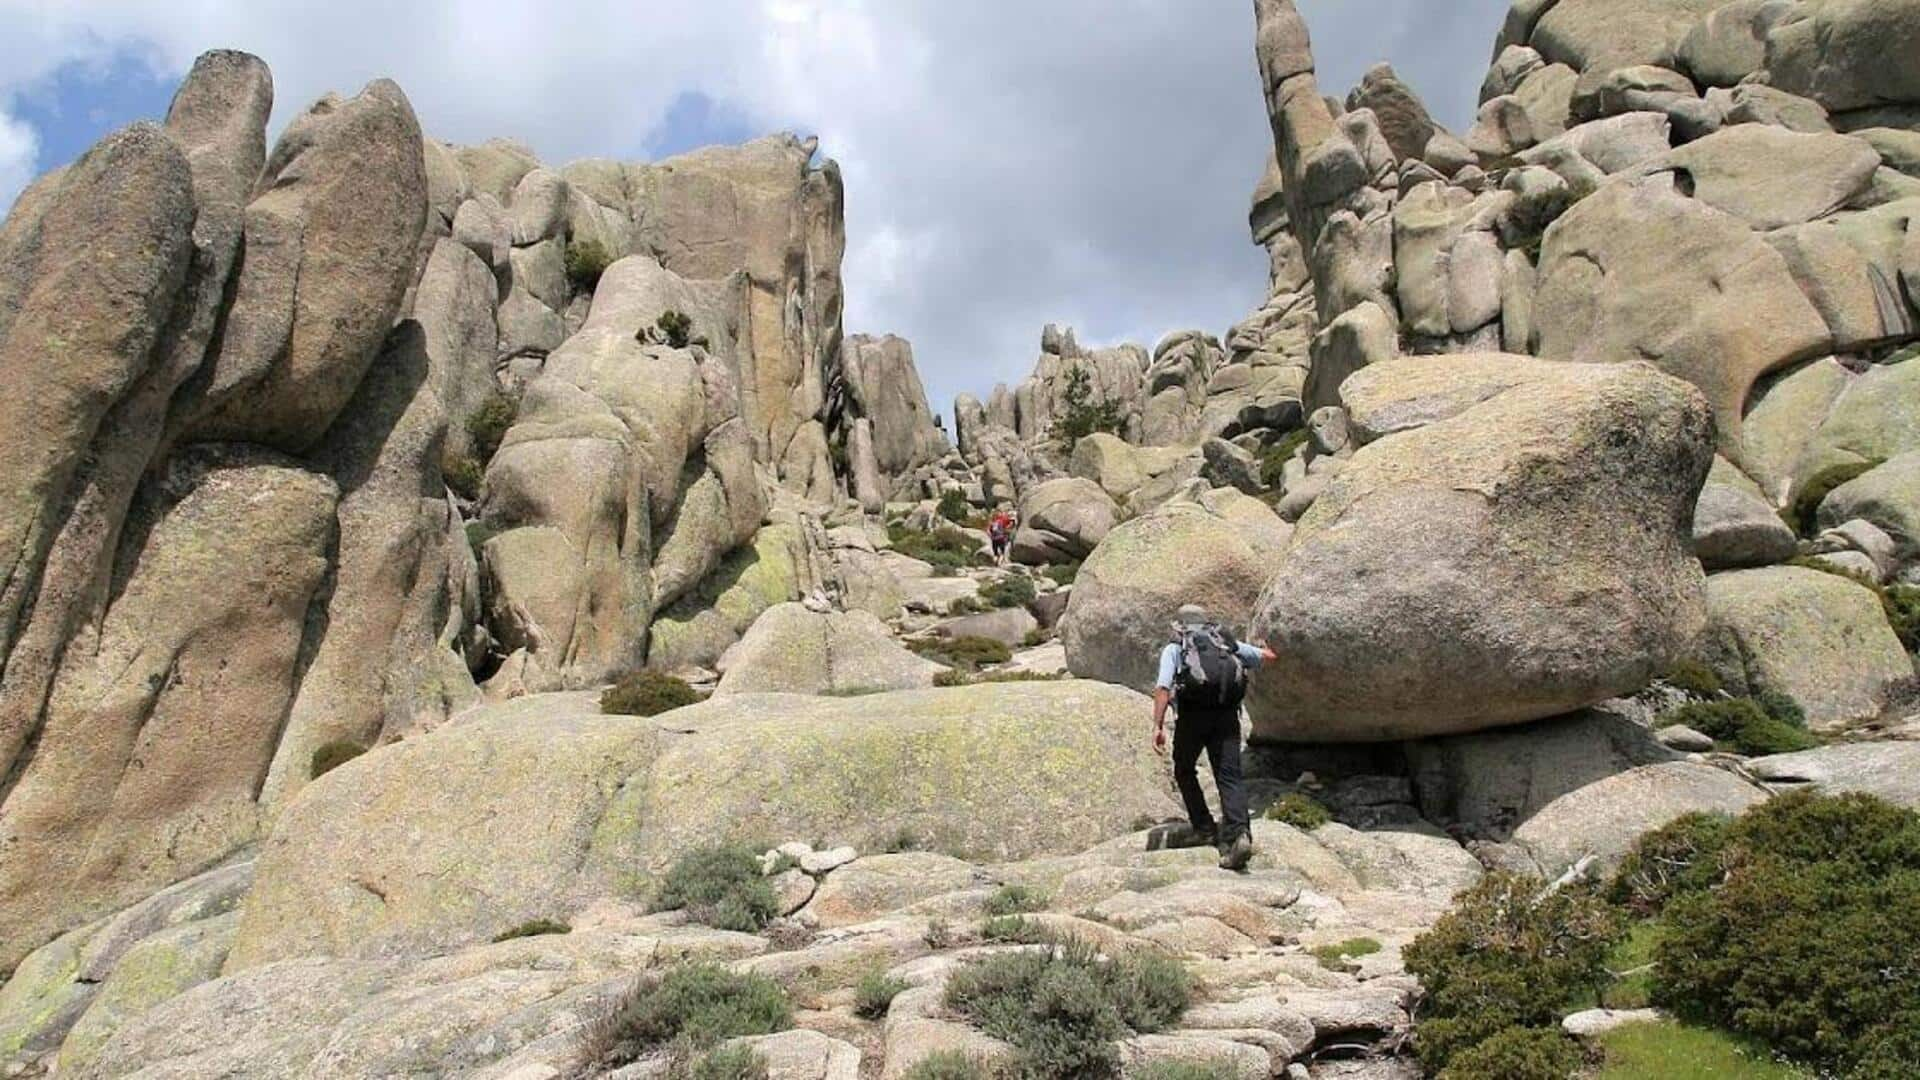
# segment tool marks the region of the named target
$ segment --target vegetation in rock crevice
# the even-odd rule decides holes
[[[1118,402],[1096,401],[1090,373],[1085,366],[1076,366],[1069,371],[1061,393],[1062,412],[1053,420],[1049,435],[1071,447],[1081,439],[1096,433],[1119,434],[1124,426],[1124,417]]]
[[[572,289],[577,293],[592,292],[607,268],[615,261],[611,252],[598,241],[588,240],[568,243],[563,256],[565,274]]]
[[[776,1033],[792,1027],[792,1005],[779,985],[762,976],[736,973],[712,963],[676,967],[661,975],[645,975],[604,1016],[583,1029],[578,1055],[583,1070],[611,1070],[658,1052],[672,1055],[675,1074],[687,1077],[700,1075],[698,1056],[733,1038]]]
[[[654,911],[685,910],[693,920],[718,929],[749,933],[763,930],[780,912],[777,897],[761,865],[761,856],[752,848],[740,844],[698,849],[680,856],[658,885],[652,904]]]
[[[701,695],[682,679],[649,669],[644,669],[629,674],[603,692],[599,703],[602,713],[620,715],[651,716],[699,703]]]

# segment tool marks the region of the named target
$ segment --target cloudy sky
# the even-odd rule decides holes
[[[136,118],[159,117],[195,54],[212,47],[242,48],[265,57],[276,77],[275,130],[322,92],[390,75],[404,86],[429,133],[456,142],[518,137],[555,165],[583,155],[646,159],[781,129],[816,135],[843,167],[848,191],[847,324],[850,332],[894,332],[911,339],[938,411],[958,392],[1019,380],[1032,365],[1044,322],[1074,324],[1083,343],[1143,342],[1190,325],[1221,333],[1265,298],[1265,259],[1246,236],[1246,202],[1270,142],[1252,52],[1250,0],[329,0],[0,0],[0,208],[34,175],[72,160],[99,136]],[[1507,0],[1300,0],[1314,34],[1323,86],[1343,94],[1373,62],[1390,60],[1446,124],[1466,126]]]

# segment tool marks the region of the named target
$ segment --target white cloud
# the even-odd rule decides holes
[[[0,110],[0,214],[4,214],[11,206],[15,198],[34,175],[38,141],[35,133],[31,127]]]
[[[910,337],[936,403],[1026,374],[1044,321],[1075,322],[1084,341],[1153,340],[1186,325],[1222,332],[1263,298],[1266,261],[1246,238],[1246,202],[1269,140],[1252,53],[1253,20],[1248,0],[837,0],[337,0],[323,5],[291,0],[0,0],[0,98],[63,62],[143,48],[164,71],[181,72],[204,48],[238,47],[263,55],[276,74],[279,125],[322,92],[390,75],[406,89],[429,132],[455,142],[518,136],[554,163],[589,154],[636,157],[676,96],[699,90],[762,127],[816,133],[842,166],[849,190],[848,329]],[[1345,88],[1374,60],[1389,57],[1450,123],[1465,122],[1506,0],[1303,0],[1330,92]]]

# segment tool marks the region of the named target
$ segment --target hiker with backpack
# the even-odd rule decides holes
[[[1172,742],[1174,775],[1194,831],[1221,852],[1220,867],[1236,871],[1244,869],[1252,857],[1251,821],[1243,779],[1240,711],[1252,670],[1276,656],[1269,647],[1240,642],[1197,605],[1180,607],[1172,641],[1161,650],[1153,700],[1154,749],[1163,755],[1167,749],[1166,716],[1170,704],[1175,706],[1177,721]],[[1220,794],[1222,820],[1216,825],[1197,775],[1198,758],[1205,751]]]
[[[1013,513],[1003,505],[991,517],[988,530],[993,558],[997,565],[1005,566],[1015,525]]]

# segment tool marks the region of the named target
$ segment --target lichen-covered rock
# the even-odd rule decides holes
[[[1788,694],[1804,709],[1809,725],[1818,730],[1837,730],[1878,716],[1894,685],[1913,676],[1913,665],[1887,621],[1878,598],[1869,589],[1838,575],[1793,566],[1715,574],[1707,583],[1709,626],[1697,647],[1703,659],[1715,669],[1730,692],[1747,695],[1769,690]]]
[[[1020,524],[1013,541],[1011,555],[1017,561],[1031,566],[1084,560],[1117,524],[1120,516],[1117,504],[1100,486],[1086,479],[1068,478],[1048,481],[1029,492],[1021,504]]]
[[[729,554],[701,587],[685,595],[657,615],[650,627],[647,666],[666,671],[695,667],[711,667],[768,608],[799,598],[798,563],[801,541],[796,525],[776,523],[761,528],[750,543]]]
[[[1699,564],[1691,555],[1691,510],[1711,462],[1709,413],[1698,394],[1644,365],[1560,365],[1536,363],[1536,376],[1433,424],[1372,442],[1357,452],[1304,517],[1260,600],[1251,634],[1269,639],[1280,656],[1256,681],[1252,710],[1257,732],[1274,739],[1375,740],[1468,731],[1554,715],[1640,688],[1679,655],[1704,622]],[[1374,365],[1355,378],[1391,381],[1400,373],[1454,361],[1425,357]]]
[[[714,694],[721,697],[745,693],[856,694],[931,687],[940,666],[918,657],[897,643],[877,617],[865,611],[815,612],[800,603],[785,603],[766,611],[720,661],[722,678]]]
[[[1789,560],[1797,551],[1798,538],[1754,482],[1723,458],[1717,458],[1694,511],[1693,534],[1694,551],[1708,570],[1771,565]]]
[[[1873,795],[1910,808],[1920,809],[1920,742],[1888,742],[1843,744],[1756,759],[1747,764],[1754,775],[1779,791],[1811,787],[1828,794],[1856,792]]]
[[[295,453],[312,448],[352,396],[372,362],[413,278],[414,260],[427,215],[427,187],[418,121],[403,91],[389,80],[378,80],[350,100],[328,95],[291,123],[268,159],[257,196],[246,210],[246,250],[218,350],[210,358],[205,400],[211,411],[194,426],[200,438],[254,441]]]
[[[1061,628],[1069,670],[1083,678],[1097,679],[1146,691],[1152,687],[1160,649],[1168,640],[1178,607],[1201,603],[1215,619],[1243,634],[1252,620],[1254,600],[1284,551],[1291,529],[1261,502],[1229,491],[1214,491],[1198,502],[1176,500],[1114,529],[1092,553],[1077,575]]]
[[[1817,516],[1820,527],[1831,528],[1852,520],[1868,521],[1882,530],[1894,541],[1897,557],[1904,562],[1920,560],[1920,450],[1898,455],[1835,489],[1821,502]]]
[[[257,797],[277,744],[296,679],[309,608],[327,570],[337,492],[334,483],[267,452],[212,448],[173,457],[167,477],[145,493],[131,515],[129,533],[142,541],[127,553],[122,589],[86,649],[70,649],[55,682],[37,749],[0,806],[0,842],[9,853],[1,864],[0,957],[10,961],[60,930],[121,907],[200,869],[258,838]]]
[[[810,836],[880,850],[909,834],[925,848],[991,859],[1069,853],[1121,831],[1136,818],[1176,812],[1163,766],[1140,733],[1147,699],[1119,688],[1084,682],[987,685],[842,698],[736,694],[650,719],[601,716],[586,694],[522,698],[356,759],[309,786],[288,808],[262,854],[227,968],[231,973],[299,956],[422,956],[478,942],[529,919],[566,916],[593,898],[630,892],[690,849],[769,836]]]

